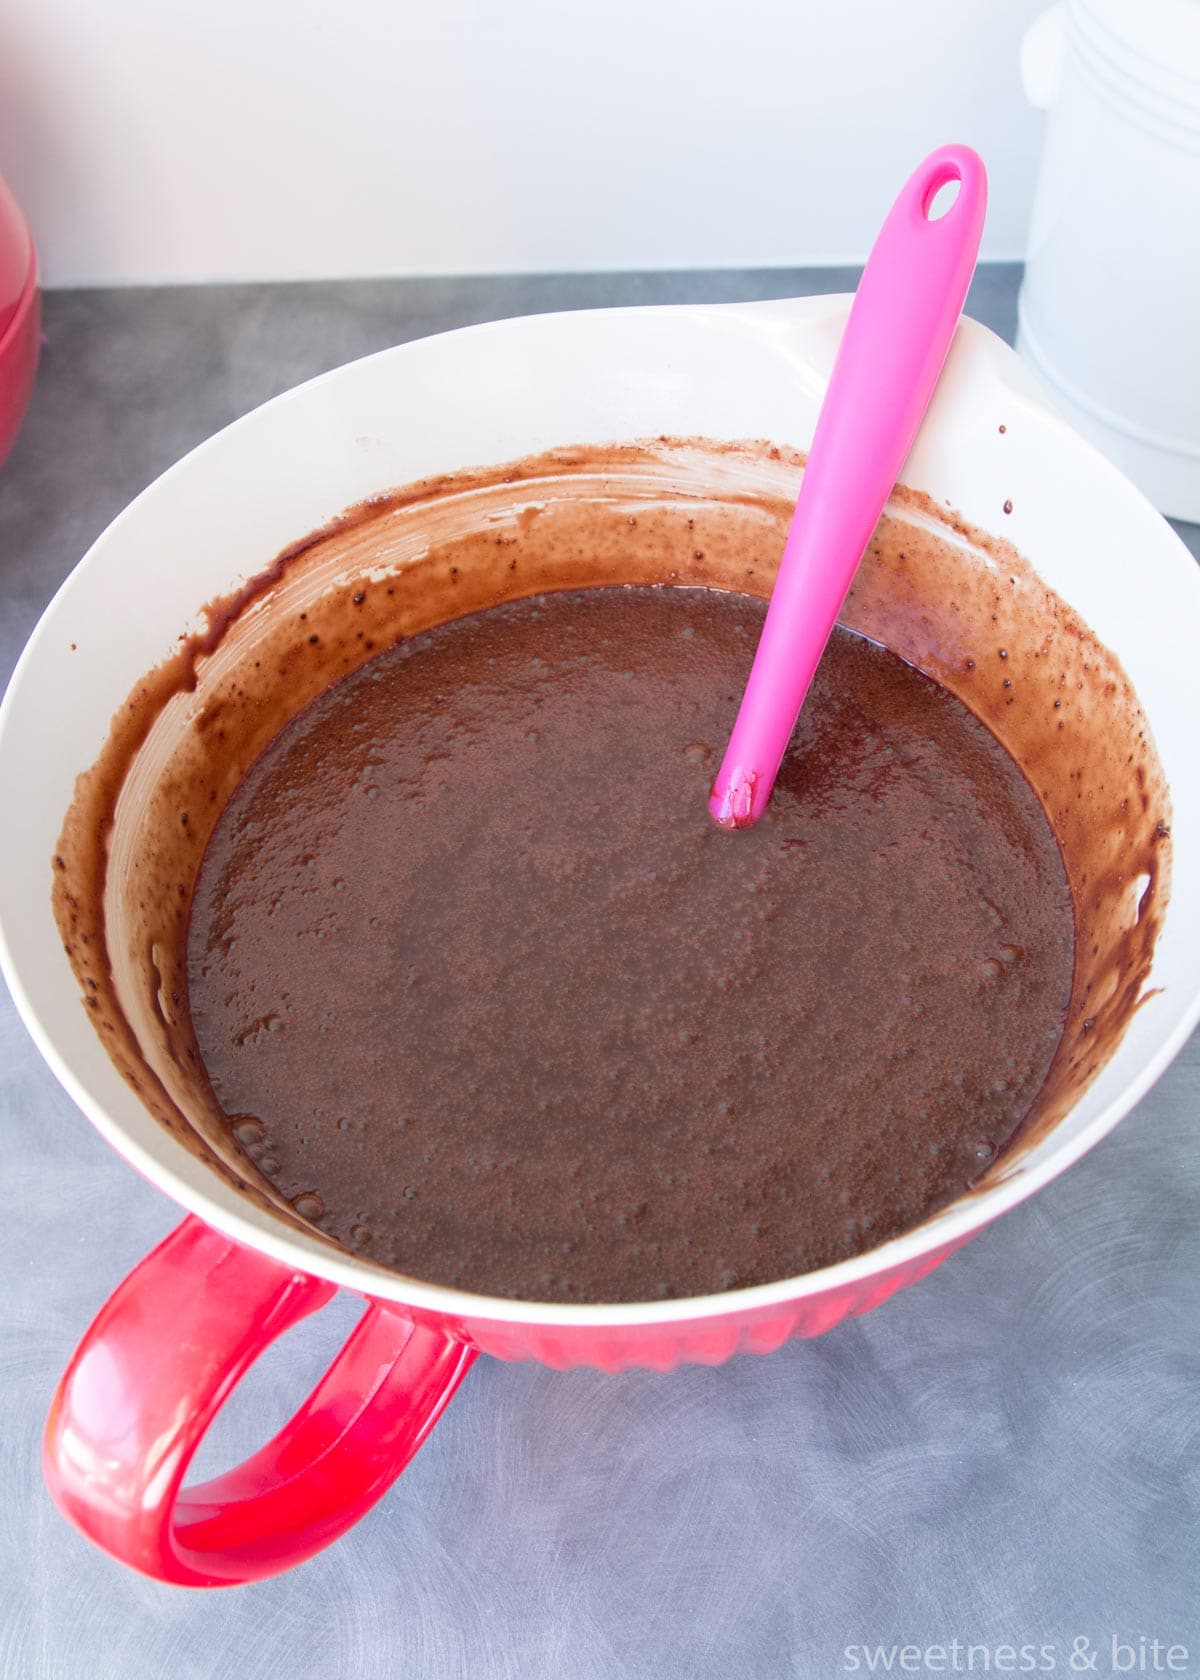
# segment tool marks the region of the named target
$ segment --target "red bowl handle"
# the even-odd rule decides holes
[[[440,1330],[414,1324],[393,1304],[373,1300],[316,1388],[281,1431],[249,1460],[214,1480],[184,1490],[182,1481],[203,1434],[241,1376],[275,1337],[331,1300],[336,1287],[242,1247],[190,1216],[131,1272],[104,1305],[73,1355],[54,1397],[45,1434],[43,1463],[49,1490],[64,1515],[109,1554],[156,1580],[192,1586],[232,1585],[268,1577],[305,1560],[343,1533],[384,1493],[419,1448],[475,1357],[475,1349]]]

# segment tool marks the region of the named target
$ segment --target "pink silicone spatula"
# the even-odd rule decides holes
[[[941,372],[974,270],[986,209],[986,173],[981,159],[971,149],[951,144],[926,157],[899,194],[873,246],[852,306],[821,410],[763,631],[727,751],[711,792],[709,809],[718,825],[735,828],[752,825],[764,811],[810,684],[860,560],[919,428]],[[930,219],[931,202],[943,186],[958,181],[958,196],[942,216]]]

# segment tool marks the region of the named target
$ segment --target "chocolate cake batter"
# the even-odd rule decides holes
[[[798,1274],[875,1246],[961,1193],[992,1162],[1034,1103],[1059,1045],[1072,988],[1073,917],[1064,864],[1041,805],[1016,765],[962,702],[885,650],[842,629],[835,632],[763,822],[732,835],[711,824],[705,803],[762,624],[761,601],[699,588],[584,589],[512,602],[407,638],[322,694],[285,728],[242,781],[212,833],[193,900],[188,951],[191,1022],[215,1093],[244,1149],[304,1216],[347,1245],[414,1276],[496,1294],[580,1302],[701,1294]]]

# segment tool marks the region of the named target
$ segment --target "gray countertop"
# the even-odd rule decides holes
[[[8,1213],[0,1225],[0,1674],[4,1680],[437,1676],[437,1680],[824,1677],[869,1669],[861,1648],[882,1646],[895,1672],[936,1672],[939,1643],[947,1672],[984,1671],[1021,1672],[1020,1646],[1041,1671],[1110,1673],[1159,1647],[1187,1646],[1172,1671],[1200,1675],[1200,1043],[1196,1037],[1150,1095],[1090,1157],[885,1308],[818,1339],[718,1367],[613,1376],[480,1361],[412,1469],[346,1539],[295,1573],[249,1589],[209,1594],[161,1587],[124,1571],[83,1542],[53,1511],[39,1476],[39,1438],[53,1385],[73,1344],[114,1283],[175,1221],[178,1212],[105,1147],[44,1068],[5,995],[0,995],[0,1122]],[[848,288],[855,276],[842,271],[417,281],[60,292],[46,298],[46,349],[31,416],[0,479],[0,682],[56,586],[100,530],[139,489],[212,430],[302,378],[391,343],[490,317],[610,303],[739,299]],[[352,1319],[342,1301],[276,1347],[249,1377],[204,1448],[211,1469],[240,1457],[284,1419]],[[984,269],[967,308],[1010,338],[1015,318],[1016,270]]]

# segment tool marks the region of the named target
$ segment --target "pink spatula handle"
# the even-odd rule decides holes
[[[806,694],[864,551],[922,421],[942,369],[974,270],[986,210],[986,175],[981,159],[965,146],[946,146],[929,155],[906,183],[878,235],[857,290],[820,415],[760,642],[732,735],[710,798],[710,812],[721,826],[746,827],[762,816]],[[957,198],[943,216],[930,221],[929,208],[941,186],[959,181]]]

